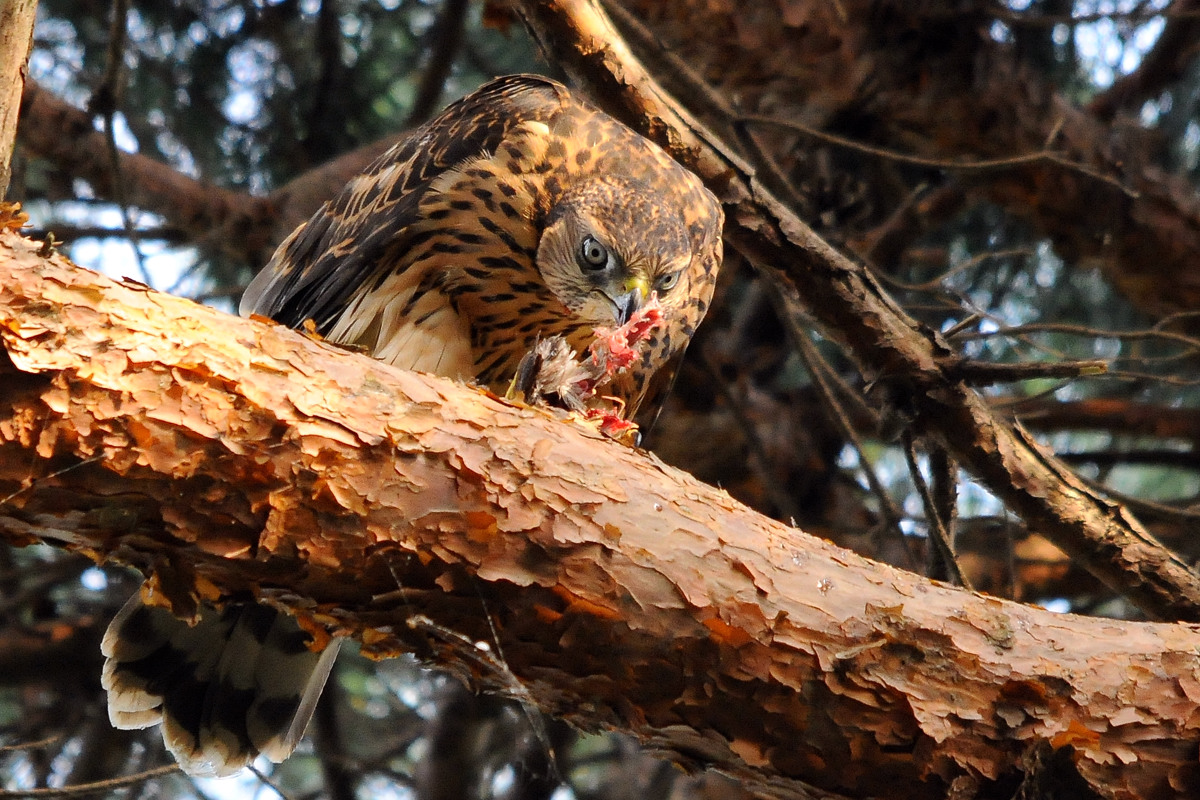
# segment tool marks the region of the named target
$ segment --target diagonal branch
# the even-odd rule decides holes
[[[1200,207],[1188,175],[1167,173],[1147,157],[1161,137],[1118,115],[1114,123],[1081,108],[1011,44],[989,36],[992,20],[1044,22],[1036,3],[1017,20],[998,3],[952,6],[891,0],[839,0],[835,3],[781,3],[771,0],[718,3],[695,0],[605,0],[605,8],[633,8],[671,51],[674,57],[648,56],[641,37],[631,35],[627,42],[667,89],[727,143],[733,141],[720,121],[705,113],[715,93],[745,113],[804,123],[809,130],[846,134],[862,157],[849,157],[837,175],[863,183],[874,224],[909,192],[896,190],[924,174],[941,187],[928,198],[939,213],[908,218],[911,224],[890,230],[893,245],[901,235],[912,246],[923,228],[969,202],[994,202],[1050,239],[1068,265],[1100,269],[1110,283],[1145,313],[1158,316],[1200,307],[1200,286],[1193,268],[1200,250]],[[822,182],[823,146],[754,124],[750,131],[762,137],[797,185]],[[1150,65],[1142,92],[1164,84],[1195,44],[1188,17],[1194,0],[1177,0],[1167,12],[1169,37]],[[887,164],[896,151],[944,165],[965,158],[977,163],[1010,161],[1005,169],[971,173],[947,167],[940,178]],[[668,74],[679,61],[714,85],[705,93]],[[773,195],[814,217],[826,210],[819,196],[799,205],[760,174]],[[835,226],[839,235],[860,236],[855,223],[845,219]]]
[[[73,177],[87,181],[99,197],[116,199],[120,197],[134,207],[151,210],[161,215],[170,223],[198,237],[206,235],[233,221],[249,236],[263,228],[263,221],[271,218],[270,204],[264,199],[228,190],[183,174],[169,165],[137,153],[122,153],[120,185],[103,134],[93,128],[90,115],[55,96],[29,79],[22,98],[20,139],[33,153],[48,158]],[[266,249],[268,242],[251,240],[238,245],[244,252]]]
[[[1020,427],[998,416],[976,392],[952,376],[959,358],[938,338],[906,315],[868,272],[833,249],[763,187],[752,170],[665,93],[630,52],[597,4],[586,0],[530,0],[520,5],[527,22],[554,60],[575,74],[608,108],[669,149],[677,159],[694,169],[725,204],[728,241],[777,285],[786,302],[802,303],[833,340],[840,341],[892,406],[924,432],[939,438],[956,458],[1011,509],[1149,615],[1163,619],[1200,620],[1200,578],[1123,509],[1092,490]]]

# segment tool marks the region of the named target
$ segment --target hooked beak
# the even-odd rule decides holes
[[[617,320],[620,325],[626,324],[637,310],[641,308],[649,293],[646,279],[634,276],[627,280],[622,287],[627,291],[616,297],[609,296],[615,307]]]

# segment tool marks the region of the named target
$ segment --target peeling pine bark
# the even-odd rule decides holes
[[[243,320],[39,256],[37,244],[7,232],[0,235],[0,498],[0,533],[13,542],[40,541],[141,567],[179,612],[196,599],[250,594],[296,611],[307,626],[355,636],[377,657],[414,649],[495,690],[512,691],[581,727],[626,729],[688,765],[716,767],[758,789],[801,797],[806,784],[850,796],[944,797],[950,785],[975,787],[981,797],[1009,797],[1023,779],[1085,782],[1121,797],[1163,797],[1200,790],[1196,753],[1200,740],[1200,631],[1195,626],[1121,622],[1066,616],[955,590],[855,555],[763,517],[647,455],[606,440],[582,423],[507,403],[459,383],[398,370],[258,321]],[[471,643],[491,640],[493,624],[509,672],[496,668]]]

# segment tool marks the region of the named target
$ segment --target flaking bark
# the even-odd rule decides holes
[[[1122,797],[1163,797],[1200,789],[1197,769],[1200,631],[1195,626],[1121,622],[1066,616],[956,590],[868,560],[763,517],[687,475],[549,412],[511,405],[470,387],[392,368],[259,321],[243,320],[74,267],[10,232],[0,234],[0,335],[6,356],[0,372],[0,532],[12,542],[40,541],[139,566],[181,614],[198,598],[254,595],[298,612],[306,626],[359,637],[369,655],[417,650],[491,689],[516,694],[582,727],[626,729],[689,766],[711,766],[780,796],[804,796],[807,785],[850,796],[943,797],[951,786],[1007,798],[1022,780],[1081,781]]]

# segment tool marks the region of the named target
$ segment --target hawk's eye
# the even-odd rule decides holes
[[[578,256],[579,266],[586,271],[596,271],[603,270],[609,263],[609,252],[607,248],[592,236],[588,235],[582,241]]]
[[[680,275],[679,271],[665,274],[658,277],[655,282],[654,287],[656,291],[665,293],[673,288],[677,285]]]

